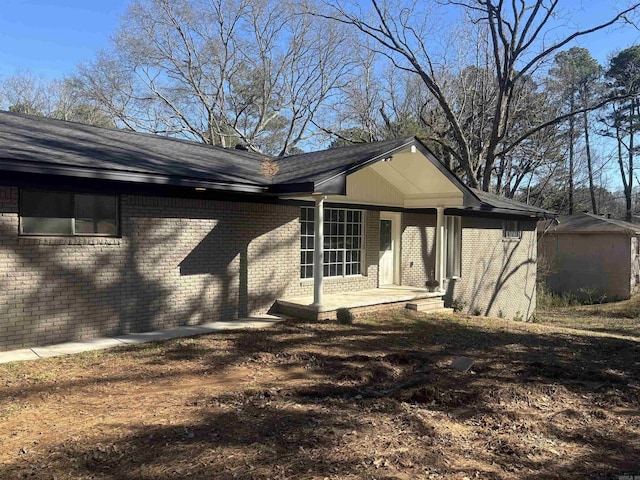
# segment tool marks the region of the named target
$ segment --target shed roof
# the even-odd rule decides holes
[[[539,222],[538,227],[539,232],[547,232],[567,234],[574,233],[617,233],[629,235],[636,235],[640,233],[640,225],[635,224],[620,220],[609,218],[606,216],[583,212],[574,214],[574,215],[559,217],[556,222],[550,223],[546,221]]]

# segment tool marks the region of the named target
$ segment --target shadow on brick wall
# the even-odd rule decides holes
[[[228,216],[220,218],[216,225],[180,263],[180,276],[205,275],[210,276],[209,285],[216,284],[220,286],[219,307],[226,315],[242,317],[246,317],[258,309],[266,310],[277,298],[283,295],[292,279],[297,277],[297,270],[291,270],[291,249],[295,248],[298,236],[283,238],[274,235],[250,250],[250,245],[262,236],[275,231],[291,219],[263,218],[258,222],[252,222],[245,216]],[[268,256],[273,256],[272,260],[266,262],[270,271],[266,272],[255,265]],[[195,303],[206,310],[206,303],[210,301],[205,294]],[[278,272],[285,273],[276,278]]]
[[[230,319],[237,315],[244,316],[278,297],[288,286],[280,280],[285,276],[291,282],[291,276],[279,272],[288,266],[272,262],[258,272],[251,272],[252,263],[260,263],[275,250],[290,251],[297,239],[284,237],[271,242],[269,238],[252,245],[256,239],[291,219],[270,220],[253,223],[241,220],[239,216],[218,223],[178,266],[170,258],[185,225],[177,224],[168,229],[162,218],[141,218],[122,227],[128,230],[122,239],[31,239],[21,244],[12,225],[12,233],[0,242],[0,255],[10,276],[0,277],[0,285],[7,301],[0,313],[0,327],[7,327],[7,332],[0,331],[0,350],[83,339],[99,336],[148,331],[180,325]],[[188,295],[177,294],[165,277],[175,274],[178,267],[181,279],[188,275],[207,275],[204,279],[185,286]],[[257,284],[249,276],[255,274],[262,289],[250,287]]]
[[[159,313],[166,309],[169,292],[159,280],[151,280],[144,274],[145,266],[139,263],[139,245],[124,239],[104,241],[98,239],[62,238],[35,240],[36,244],[20,244],[14,235],[14,241],[0,244],[3,257],[15,265],[13,275],[15,283],[5,293],[19,311],[13,312],[8,308],[0,318],[0,322],[14,323],[16,329],[4,339],[0,338],[0,346],[39,345],[93,337],[103,335],[152,330],[155,326],[155,319]],[[171,232],[165,236],[156,238],[156,242],[168,241],[175,232]],[[155,226],[150,223],[143,226],[143,235]]]
[[[460,280],[454,278],[448,282],[444,299],[446,305],[453,305],[458,299],[466,303],[465,307],[468,313],[481,314],[487,316],[496,314],[493,309],[499,307],[502,311],[501,301],[503,305],[506,300],[500,298],[514,276],[520,273],[523,268],[535,268],[536,261],[529,252],[526,259],[516,263],[513,262],[514,256],[522,254],[518,247],[511,246],[508,253],[503,251],[495,254],[489,259],[477,262],[474,268],[472,284],[466,286],[467,294],[463,297],[458,298],[459,292],[457,287]],[[523,285],[519,285],[525,290],[517,293],[525,296],[528,307],[526,312],[519,312],[525,320],[534,313],[531,307],[535,293],[535,287],[532,295],[527,294],[527,290]],[[535,283],[535,277],[529,281]]]

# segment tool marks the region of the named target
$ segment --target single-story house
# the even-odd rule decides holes
[[[569,293],[594,300],[626,299],[640,290],[640,226],[627,222],[589,213],[578,213],[573,215],[561,217],[555,220],[541,220],[538,226],[539,275],[552,293]]]
[[[417,138],[405,138],[275,158],[237,149],[224,149],[182,140],[4,112],[0,114],[0,350],[207,322],[268,312],[280,300],[295,299],[319,313],[330,295],[342,294],[347,307],[350,293],[392,285],[424,289],[426,280],[438,280],[440,296],[478,314],[528,318],[535,310],[536,260],[536,221],[547,212],[465,187]]]

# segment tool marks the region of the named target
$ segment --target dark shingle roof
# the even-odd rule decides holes
[[[481,209],[489,209],[503,213],[526,214],[532,215],[531,214],[543,217],[553,217],[557,216],[553,212],[534,206],[530,205],[511,199],[487,192],[476,189],[470,189],[480,200],[482,203]]]
[[[278,160],[279,169],[278,176],[278,183],[293,183],[312,182],[319,184],[336,176],[360,166],[364,163],[368,163],[388,157],[396,151],[416,143],[415,137],[402,138],[384,141],[358,144],[325,150],[288,156]]]
[[[640,225],[633,224],[625,221],[609,218],[605,216],[582,212],[574,215],[559,217],[558,222],[550,225],[545,222],[540,222],[538,226],[538,231],[545,231],[551,233],[621,233],[631,235],[635,235],[640,233]]]
[[[188,141],[115,129],[109,129],[52,119],[2,112],[0,116],[0,157],[6,169],[10,160],[21,164],[51,168],[73,168],[86,171],[97,170],[107,173],[122,173],[199,180],[232,184],[259,185],[266,183],[260,175],[260,165],[265,156],[238,150],[229,150]]]
[[[108,129],[58,120],[0,111],[0,170],[148,183],[228,189],[254,193],[291,193],[306,194],[320,191],[331,194],[344,193],[346,175],[414,145],[420,151],[453,183],[464,193],[466,210],[514,215],[529,215],[548,216],[549,212],[467,187],[450,171],[416,138],[410,137],[355,145],[277,158],[245,151],[225,149],[188,141],[115,129]],[[261,175],[261,164],[266,157],[278,163],[279,173],[269,181]]]

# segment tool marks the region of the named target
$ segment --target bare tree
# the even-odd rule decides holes
[[[42,116],[50,116],[56,109],[57,99],[60,88],[60,81],[49,81],[28,71],[24,71],[4,78],[0,83],[0,100],[3,108],[10,111]]]
[[[316,20],[304,15],[298,15],[296,3],[288,4],[270,0],[134,0],[115,35],[112,49],[99,54],[95,60],[80,69],[79,78],[85,86],[85,94],[102,105],[121,124],[131,129],[169,135],[181,135],[206,143],[229,147],[240,141],[252,150],[284,155],[309,138],[313,119],[332,103],[338,89],[348,81],[353,62],[344,28],[332,22]]]
[[[85,99],[72,78],[55,79],[49,80],[38,76],[26,70],[4,78],[0,83],[0,107],[13,112],[42,116],[106,127],[114,127],[113,123],[96,105]]]
[[[583,109],[582,118],[582,130],[576,126],[576,116],[570,116],[567,121],[568,126],[567,131],[569,149],[568,164],[568,180],[569,214],[574,213],[574,200],[576,161],[576,145],[580,136],[584,137],[589,185],[591,196],[591,208],[594,213],[598,212],[595,191],[593,159],[590,136],[589,113],[589,106],[597,102],[602,96],[603,91],[602,76],[602,69],[586,48],[574,47],[555,55],[553,67],[549,70],[548,89],[555,97],[561,108],[565,113],[575,111],[578,107]]]
[[[501,0],[451,0],[441,3],[446,8],[460,7],[463,14],[478,27],[480,33],[486,31],[490,65],[496,90],[491,112],[488,117],[487,132],[482,134],[481,142],[475,141],[466,126],[441,74],[443,65],[451,61],[446,58],[451,52],[442,48],[442,32],[433,32],[433,16],[421,10],[423,4],[417,2],[401,4],[385,0],[371,0],[371,12],[365,12],[357,5],[337,1],[329,2],[331,13],[309,12],[351,26],[375,42],[375,50],[389,59],[397,68],[418,75],[436,102],[447,123],[450,137],[446,144],[471,186],[489,190],[498,160],[510,153],[531,136],[554,124],[585,110],[581,108],[573,112],[543,120],[517,135],[512,135],[515,101],[520,85],[533,75],[541,64],[552,59],[553,55],[576,39],[630,19],[640,5],[636,4],[615,13],[603,22],[585,29],[572,30],[565,36],[554,39],[559,0],[541,0],[505,2]],[[600,105],[590,105],[588,109],[595,109]]]

